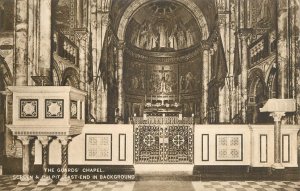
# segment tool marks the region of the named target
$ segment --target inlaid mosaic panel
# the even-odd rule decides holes
[[[242,135],[240,134],[218,134],[220,135],[216,135],[216,160],[219,161],[242,161],[243,159],[243,144]]]
[[[77,111],[77,101],[75,101],[71,100],[70,105],[70,118],[73,119],[77,119],[77,114],[78,116]]]
[[[45,118],[63,118],[64,116],[64,100],[62,99],[46,99],[45,102]]]
[[[189,164],[193,162],[193,131],[191,126],[177,125],[173,126],[157,125],[140,125],[135,128],[135,136],[134,141],[135,147],[135,162],[138,163],[182,163]]]
[[[85,145],[85,159],[88,160],[100,160],[111,161],[112,159],[112,134],[86,134]]]
[[[20,99],[20,118],[38,118],[38,100],[36,99]]]
[[[193,133],[192,129],[188,126],[171,126],[166,129],[166,136],[167,136],[169,140],[167,146],[166,154],[166,158],[169,163],[189,163],[193,162]]]

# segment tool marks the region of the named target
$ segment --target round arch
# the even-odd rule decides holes
[[[259,82],[263,83],[264,84],[265,84],[263,71],[261,69],[255,68],[257,69],[254,69],[250,72],[248,81],[250,82],[249,85],[249,95],[256,95],[256,87]]]
[[[269,89],[264,79],[265,79],[263,71],[260,69],[256,68],[251,71],[249,77],[248,82],[249,80],[249,99],[250,97],[248,104],[248,118],[250,122],[255,123],[268,123],[270,122],[270,118],[268,114],[259,112],[259,108],[263,107],[264,103],[265,103],[269,96]]]
[[[128,7],[124,13],[120,21],[117,33],[118,38],[120,41],[124,41],[126,29],[128,23],[132,17],[141,6],[151,1],[152,0],[134,0]],[[200,30],[201,28],[202,36],[202,40],[206,40],[209,36],[209,32],[207,23],[205,18],[202,12],[199,8],[193,1],[187,0],[174,0],[178,3],[181,4],[187,8],[195,18],[198,23]]]
[[[63,72],[61,85],[64,86],[69,85],[71,86],[79,89],[79,81],[80,83],[78,71],[75,71],[77,70],[71,67],[68,68],[64,70],[66,71]]]

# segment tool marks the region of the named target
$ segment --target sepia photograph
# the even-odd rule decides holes
[[[0,190],[7,191],[209,191],[300,191],[300,0],[0,0]]]

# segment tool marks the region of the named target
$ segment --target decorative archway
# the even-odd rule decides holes
[[[78,71],[77,72],[74,68],[68,67],[70,68],[65,69],[65,71],[63,72],[61,85],[64,86],[68,85],[79,89],[79,83],[80,83]]]
[[[249,93],[248,112],[248,116],[249,122],[254,123],[266,123],[270,121],[269,118],[268,114],[259,112],[259,108],[263,107],[264,103],[266,102],[269,97],[269,90],[264,80],[264,74],[262,70],[257,68],[251,71],[248,81],[249,81]]]
[[[125,34],[127,25],[129,22],[131,18],[141,6],[149,2],[151,2],[151,0],[134,0],[128,7],[124,13],[120,21],[117,33],[118,39],[123,42],[125,39]],[[199,27],[200,29],[201,27],[202,36],[202,40],[206,40],[209,36],[209,32],[207,22],[202,12],[199,8],[193,1],[187,0],[174,0],[178,3],[182,5],[188,9],[195,18],[198,23]]]

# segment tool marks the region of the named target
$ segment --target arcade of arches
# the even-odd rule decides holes
[[[284,119],[284,123],[297,125],[300,118],[300,83],[299,40],[300,18],[296,16],[300,14],[299,0],[154,0],[45,0],[37,2],[32,0],[0,0],[0,90],[4,93],[7,86],[30,86],[41,85],[72,86],[87,92],[85,103],[85,113],[86,123],[130,123],[133,116],[151,115],[155,116],[166,115],[172,116],[181,114],[185,117],[194,116],[196,124],[225,124],[272,123],[273,119],[258,111],[270,98],[288,98],[297,99],[297,113],[288,114]],[[2,94],[0,98],[0,135],[5,138],[5,155],[14,156],[8,148],[12,145],[12,138],[4,124],[10,119],[11,113],[6,112],[11,103],[9,96]],[[15,9],[15,23],[11,11]]]

